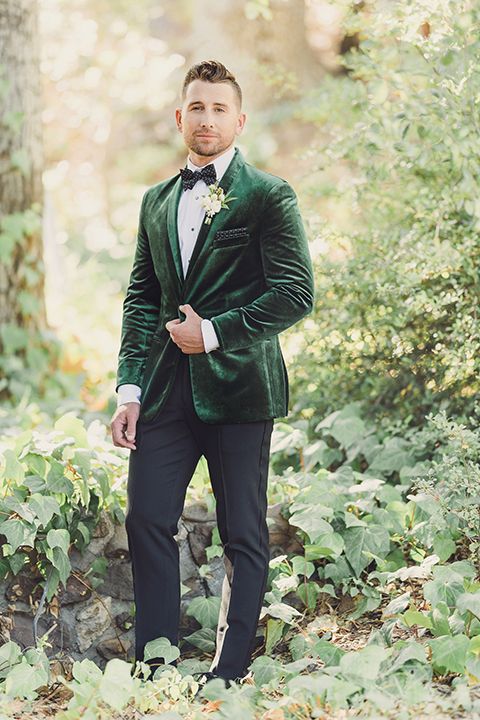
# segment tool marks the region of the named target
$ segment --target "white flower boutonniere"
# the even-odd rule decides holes
[[[238,199],[230,196],[230,192],[225,195],[225,194],[222,188],[218,186],[218,180],[216,183],[211,185],[208,187],[209,193],[208,195],[203,195],[200,202],[201,206],[205,208],[206,213],[205,224],[209,225],[212,221],[212,219],[221,209],[230,207],[226,203]]]

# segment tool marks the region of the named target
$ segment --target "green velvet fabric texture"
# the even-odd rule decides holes
[[[131,382],[142,388],[140,421],[152,422],[163,407],[173,383],[181,351],[171,340],[165,323],[179,316],[178,306],[189,303],[200,316],[212,321],[220,343],[216,351],[189,356],[194,402],[199,417],[207,423],[230,423],[249,422],[284,416],[288,413],[288,379],[277,335],[309,313],[313,305],[314,283],[308,246],[295,194],[288,183],[248,165],[237,149],[235,155],[220,184],[226,194],[230,190],[234,199],[213,218],[210,225],[202,224],[185,280],[183,278],[177,228],[177,209],[182,189],[179,175],[146,191],[141,208],[135,261],[125,302],[117,386]],[[231,236],[218,231],[240,230]]]

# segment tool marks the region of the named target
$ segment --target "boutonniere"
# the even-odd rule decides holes
[[[228,209],[228,202],[238,199],[230,196],[230,190],[226,195],[221,187],[218,187],[218,181],[214,184],[208,186],[209,194],[207,195],[203,195],[200,202],[201,206],[205,208],[206,213],[205,224],[209,225],[212,221],[212,219],[220,210],[224,208]]]

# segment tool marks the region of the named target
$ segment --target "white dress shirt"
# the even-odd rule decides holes
[[[199,180],[192,189],[188,189],[182,192],[179,204],[177,222],[179,243],[184,277],[187,273],[189,264],[202,223],[205,218],[205,210],[200,204],[202,197],[208,194],[208,188],[204,180]],[[219,347],[218,339],[213,325],[210,320],[203,319],[201,323],[201,330],[205,352],[209,353]],[[118,405],[130,402],[140,402],[141,394],[141,388],[133,384],[125,384],[118,387]],[[233,147],[211,162],[216,170],[217,180],[221,179],[234,157],[235,148]],[[200,169],[188,159],[187,167],[193,171]]]

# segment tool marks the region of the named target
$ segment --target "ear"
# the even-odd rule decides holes
[[[175,113],[175,117],[178,131],[181,132],[183,131],[182,120],[182,114],[180,109],[176,109]]]
[[[237,124],[235,133],[237,136],[241,134],[244,128],[246,120],[246,116],[244,113],[240,113],[237,119]]]

